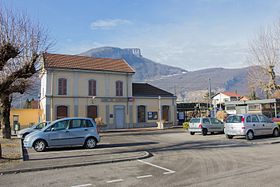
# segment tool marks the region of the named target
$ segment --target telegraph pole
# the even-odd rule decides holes
[[[209,112],[211,116],[211,107],[212,109],[211,104],[211,80],[209,77],[209,83],[208,81],[209,85]]]

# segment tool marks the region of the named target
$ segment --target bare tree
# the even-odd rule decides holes
[[[260,88],[266,94],[268,98],[272,96],[276,90],[280,90],[280,86],[276,82],[276,76],[275,74],[280,72],[280,31],[280,22],[277,23],[262,29],[257,35],[254,40],[249,43],[249,54],[248,58],[250,65],[255,65],[250,68],[248,77],[249,79],[249,84],[252,92],[255,88]]]
[[[0,97],[1,119],[3,138],[11,138],[11,130],[9,116],[10,118],[10,111],[13,93],[24,93],[31,84],[30,80],[35,73],[39,70],[39,62],[40,56],[50,45],[45,29],[41,27],[38,23],[32,22],[25,14],[15,13],[12,9],[4,8],[0,8]]]

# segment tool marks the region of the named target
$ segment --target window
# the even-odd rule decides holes
[[[137,109],[138,112],[138,116],[137,114],[138,118],[138,122],[146,122],[146,107],[142,105],[140,106],[138,106],[138,111]]]
[[[116,96],[123,96],[123,82],[121,81],[116,81]]]
[[[163,106],[162,107],[162,119],[165,121],[169,121],[169,106],[165,106],[167,105]]]
[[[66,106],[57,106],[57,119],[68,117],[68,107]]]
[[[69,129],[79,128],[83,127],[82,126],[81,120],[77,119],[73,120],[70,121]]]
[[[90,118],[94,119],[97,118],[97,114],[98,116],[97,111],[97,106],[93,105],[89,105],[91,106],[87,106],[87,117]]]
[[[67,95],[67,79],[63,78],[59,78],[58,81],[58,95]]]
[[[203,120],[203,124],[210,124],[210,122],[208,118],[204,118]]]
[[[259,104],[250,104],[252,105],[248,105],[248,110],[251,111],[260,111],[261,109],[261,105]]]
[[[56,131],[65,130],[67,128],[69,120],[63,120],[65,121],[60,121],[49,127],[46,131],[51,131],[49,130]]]
[[[250,123],[251,121],[251,116],[249,116],[246,118],[246,122]]]
[[[89,120],[82,120],[82,125],[84,128],[93,127],[93,125],[91,121]]]
[[[96,96],[96,81],[94,80],[89,80],[88,83],[88,95],[91,96]]]
[[[241,123],[242,121],[242,116],[234,115],[233,116],[229,116],[226,121],[226,123]]]
[[[263,115],[259,115],[260,122],[270,123],[271,120],[265,116]]]
[[[215,118],[210,118],[212,124],[221,124],[222,122]]]
[[[43,123],[38,124],[35,129],[40,129],[44,128],[47,124],[46,122],[41,122]]]
[[[252,122],[259,122],[259,120],[256,115],[252,115]]]

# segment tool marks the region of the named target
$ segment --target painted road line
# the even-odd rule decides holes
[[[125,181],[122,179],[114,179],[116,180],[106,181],[106,183],[113,183]]]
[[[81,184],[83,185],[79,185],[71,186],[72,187],[81,187],[92,186],[92,184]]]
[[[138,179],[146,178],[151,177],[153,176],[151,175],[143,175],[145,176],[141,176],[135,177]]]
[[[176,172],[174,171],[163,167],[147,162],[146,162],[142,160],[139,160],[138,158],[139,163],[140,162],[151,166],[167,171],[162,174],[171,174]]]

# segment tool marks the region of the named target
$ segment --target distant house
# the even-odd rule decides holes
[[[226,103],[224,102],[234,101],[238,101],[241,97],[242,96],[238,94],[233,92],[219,92],[221,93],[217,93],[212,99],[212,103],[214,106],[221,105],[219,104],[223,105]]]
[[[170,93],[145,83],[132,83],[132,77],[135,71],[124,59],[96,58],[74,55],[50,54],[46,52],[43,56],[43,67],[41,75],[41,92],[40,105],[43,111],[42,119],[52,121],[60,118],[69,117],[86,117],[102,119],[103,123],[107,125],[107,128],[123,128],[142,127],[155,126],[161,115],[161,119],[171,124],[176,124],[176,96]]]

